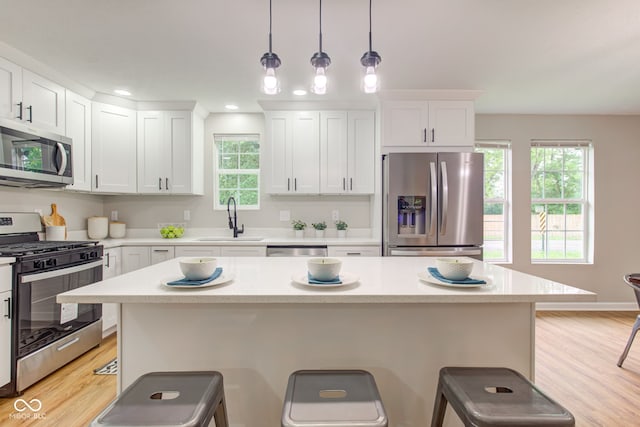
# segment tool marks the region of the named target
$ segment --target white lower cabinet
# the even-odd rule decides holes
[[[120,247],[116,248],[105,249],[103,257],[103,280],[105,280],[120,275],[122,272],[122,265],[121,261],[122,257],[122,251]],[[102,305],[102,318],[103,322],[102,327],[103,333],[117,325],[117,304],[106,303]]]
[[[328,246],[328,256],[333,257],[361,256],[380,256],[380,246]]]
[[[243,247],[229,246],[224,246],[220,248],[220,256],[229,257],[255,257],[266,256],[266,246]]]
[[[122,250],[122,274],[126,273],[151,265],[150,247],[146,246],[125,246],[121,248]]]
[[[11,329],[12,319],[11,306],[12,302],[11,299],[12,293],[11,289],[12,283],[12,269],[10,265],[0,266],[0,302],[2,305],[0,309],[0,341],[2,350],[0,352],[0,387],[11,381],[11,353],[9,350],[11,346]]]
[[[175,257],[175,250],[173,246],[151,246],[150,261],[151,265],[166,261]]]
[[[220,247],[214,246],[176,246],[175,249],[175,257],[204,256],[221,256]]]

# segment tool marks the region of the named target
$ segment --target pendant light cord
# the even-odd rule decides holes
[[[370,0],[369,13],[369,52],[373,51],[372,50],[372,0]]]
[[[271,55],[272,51],[272,0],[270,0],[269,5],[269,52]]]
[[[322,0],[319,0],[319,52],[322,52]]]

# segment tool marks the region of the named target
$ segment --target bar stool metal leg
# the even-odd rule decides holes
[[[618,367],[621,367],[623,363],[627,356],[638,330],[640,330],[640,314],[636,319],[636,320],[633,326],[632,330],[625,348],[617,364]]]

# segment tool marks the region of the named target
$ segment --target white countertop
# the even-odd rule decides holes
[[[227,240],[201,240],[207,238],[207,236],[199,237],[187,237],[171,239],[149,237],[114,239],[108,239],[99,241],[106,249],[121,246],[257,246],[280,245],[293,245],[304,246],[319,245],[342,246],[379,246],[381,240],[369,237],[348,237],[344,238],[332,237],[319,238],[311,237],[300,238],[288,237],[266,237],[259,240],[252,240],[241,237],[237,240],[230,238]]]
[[[435,258],[421,257],[343,257],[342,273],[349,273],[358,276],[359,281],[352,285],[327,288],[306,286],[294,283],[291,279],[293,275],[306,275],[306,257],[282,258],[252,257],[220,258],[219,262],[225,273],[235,275],[233,280],[217,286],[191,289],[168,288],[161,282],[182,278],[177,258],[157,264],[58,295],[57,302],[98,303],[468,303],[563,302],[596,301],[596,295],[590,292],[494,265],[476,261],[472,275],[486,278],[491,282],[488,286],[463,289],[433,285],[420,280],[417,275],[435,264]]]

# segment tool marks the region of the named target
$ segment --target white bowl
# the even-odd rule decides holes
[[[323,280],[328,281],[333,279],[338,276],[341,269],[342,261],[335,258],[310,258],[307,263],[309,272],[313,278],[323,281]]]
[[[447,279],[452,280],[462,280],[469,277],[473,269],[474,261],[465,258],[448,257],[450,258],[436,258],[436,266],[441,275]]]
[[[180,268],[186,279],[191,280],[201,280],[211,277],[217,266],[217,259],[209,257],[197,257],[195,258],[186,258],[179,261]]]

